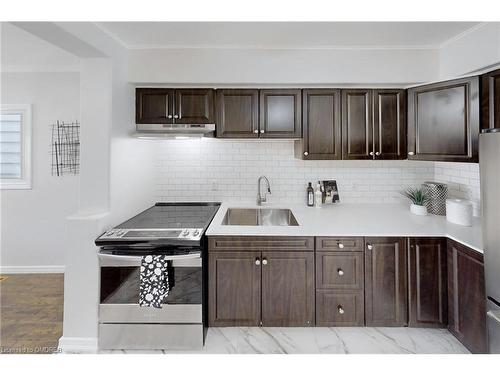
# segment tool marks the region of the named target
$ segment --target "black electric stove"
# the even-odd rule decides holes
[[[95,244],[101,248],[126,253],[132,250],[161,250],[170,253],[174,252],[179,253],[186,249],[202,246],[204,234],[220,206],[220,203],[194,202],[165,203],[161,202],[156,204],[132,218],[113,228],[108,230],[95,240]]]

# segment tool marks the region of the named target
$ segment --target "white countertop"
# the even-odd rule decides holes
[[[410,213],[408,204],[367,204],[341,203],[331,206],[326,206],[319,208],[302,205],[275,203],[265,205],[261,208],[287,208],[291,209],[300,226],[237,226],[221,224],[228,208],[260,208],[254,203],[224,201],[206,232],[208,236],[214,235],[241,236],[361,236],[428,237],[447,237],[465,245],[479,252],[483,253],[481,222],[480,218],[474,218],[472,227],[465,227],[448,222],[444,216],[429,215],[425,216],[417,216]]]

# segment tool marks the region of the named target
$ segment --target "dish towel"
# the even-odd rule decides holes
[[[139,305],[149,307],[160,308],[165,297],[167,297],[169,292],[168,262],[165,255],[148,255],[142,257],[140,271],[140,288]]]

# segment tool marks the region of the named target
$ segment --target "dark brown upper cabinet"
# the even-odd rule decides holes
[[[342,159],[341,122],[341,94],[340,90],[330,89],[313,89],[311,90],[304,90],[302,94],[302,112],[303,116],[302,127],[302,140],[295,142],[295,157],[307,160],[323,160]]]
[[[483,129],[500,128],[500,69],[485,74],[481,76],[481,128]]]
[[[222,90],[217,90],[217,108],[216,112],[217,122],[217,137],[224,138],[259,138],[259,95],[258,90],[242,89],[224,89]]]
[[[443,82],[408,89],[408,159],[415,160],[449,161],[462,162],[478,162],[479,110],[479,81],[477,76]]]
[[[371,90],[357,89],[353,90],[342,90],[342,137],[343,143],[342,147],[343,159],[373,159],[374,155],[373,146],[373,132],[372,101]]]
[[[214,94],[212,89],[173,89],[151,88],[136,88],[136,124],[210,124],[215,122],[214,113]]]
[[[443,238],[410,238],[408,251],[409,289],[409,327],[445,328],[447,325],[448,318],[447,311],[447,265],[446,261],[447,247],[447,241]]]
[[[174,90],[168,89],[146,88],[136,88],[136,123],[141,124],[172,124],[174,120]]]
[[[486,304],[486,299],[484,275],[484,262],[483,255],[471,249],[452,240],[448,240],[447,269],[448,267],[448,329],[453,334],[473,353],[487,353]]]
[[[406,107],[406,90],[399,90],[382,89],[380,90],[373,90],[373,100],[374,104],[373,109],[374,143],[374,147],[375,159],[406,159],[407,155],[407,149],[406,118],[407,114]]]
[[[342,149],[343,159],[406,159],[406,99],[404,90],[388,90],[351,89],[342,91]]]
[[[302,134],[301,101],[301,90],[289,89],[271,89],[267,90],[260,90],[260,112],[259,133],[261,138],[300,138]]]
[[[365,320],[367,326],[405,326],[407,323],[407,281],[406,252],[406,239],[402,238],[366,237],[365,264]]]
[[[176,110],[174,116],[175,123],[182,124],[210,124],[215,122],[214,111],[214,90],[210,89],[175,89],[175,108]]]

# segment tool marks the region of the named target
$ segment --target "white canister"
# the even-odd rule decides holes
[[[461,199],[446,199],[446,217],[449,222],[460,225],[465,226],[472,226],[473,206],[471,202],[467,200]]]

